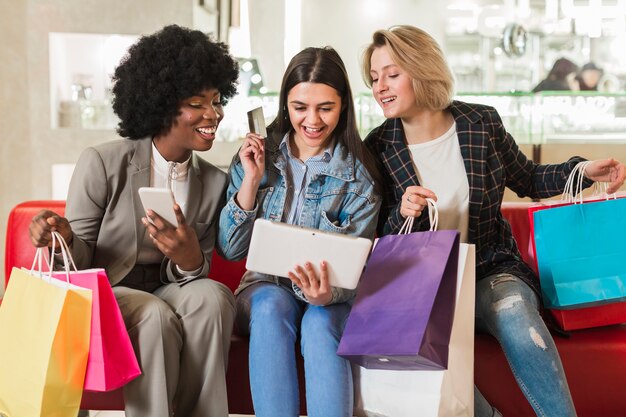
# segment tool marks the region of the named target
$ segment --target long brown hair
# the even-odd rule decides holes
[[[282,81],[279,99],[279,107],[277,117],[268,127],[277,138],[281,138],[293,129],[287,107],[287,98],[290,90],[298,84],[306,82],[326,84],[336,90],[342,101],[342,108],[339,122],[333,133],[333,137],[345,145],[350,153],[363,164],[374,181],[375,190],[380,192],[380,175],[371,154],[363,144],[357,128],[355,109],[352,93],[344,63],[336,51],[329,46],[322,48],[310,47],[306,48],[294,56],[287,67]]]

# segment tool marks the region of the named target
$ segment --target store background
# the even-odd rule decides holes
[[[72,73],[74,66],[80,67],[85,62],[68,62],[50,67],[50,62],[63,62],[76,47],[70,45],[63,53],[63,40],[54,42],[54,34],[62,34],[138,35],[154,32],[165,25],[174,23],[214,33],[230,44],[235,56],[253,59],[261,74],[265,95],[246,97],[247,89],[226,108],[227,118],[213,149],[203,156],[218,165],[227,166],[238,145],[237,139],[246,129],[244,112],[256,104],[265,105],[269,117],[277,99],[271,93],[278,90],[286,62],[303,47],[332,45],[345,60],[355,94],[368,106],[360,109],[361,116],[375,114],[375,105],[369,107],[367,90],[361,79],[360,56],[373,31],[396,24],[411,24],[427,30],[442,44],[457,79],[458,93],[497,93],[498,111],[511,114],[510,121],[535,134],[535,139],[520,137],[521,146],[529,157],[540,141],[542,162],[558,162],[574,154],[597,158],[612,155],[626,161],[626,129],[621,130],[621,94],[612,96],[611,119],[611,136],[603,130],[606,125],[602,112],[597,122],[585,127],[587,135],[574,141],[545,141],[544,126],[532,126],[528,109],[536,105],[532,96],[510,96],[511,91],[527,91],[542,79],[557,58],[563,55],[580,65],[593,60],[612,77],[614,90],[623,91],[626,77],[626,0],[445,0],[138,0],[0,0],[0,124],[4,132],[0,144],[0,236],[4,239],[8,214],[11,208],[23,200],[56,198],[64,192],[53,185],[52,175],[67,176],[83,148],[116,138],[114,129],[83,120],[85,126],[68,121],[65,105],[74,100],[67,82],[93,84],[94,110],[106,112],[97,100],[106,101],[107,70],[111,63],[100,65],[106,70],[85,76],[85,69]],[[505,26],[512,23],[523,25],[529,36],[523,57],[508,57],[502,49],[502,34]],[[582,98],[591,107],[598,101],[591,96]],[[0,254],[0,265],[4,262],[4,250]],[[81,90],[79,100],[86,98]]]

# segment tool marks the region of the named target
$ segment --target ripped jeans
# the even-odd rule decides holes
[[[539,313],[539,299],[533,290],[521,279],[509,274],[498,274],[481,279],[476,285],[476,330],[491,334],[499,341],[519,386],[537,415],[549,417],[574,417],[576,413],[560,358],[551,335]],[[476,417],[494,414],[490,406],[487,410],[480,410],[480,401],[476,401]]]

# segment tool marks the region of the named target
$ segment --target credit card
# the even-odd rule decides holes
[[[248,121],[249,127],[250,132],[263,136],[263,137],[267,137],[267,133],[263,111],[262,106],[254,109],[247,112]]]

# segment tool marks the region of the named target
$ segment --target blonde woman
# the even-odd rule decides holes
[[[508,224],[499,211],[506,186],[522,197],[545,198],[562,192],[568,175],[583,158],[574,157],[561,164],[539,165],[528,159],[507,132],[497,111],[492,107],[453,101],[453,78],[440,48],[434,39],[424,31],[412,26],[397,26],[390,29],[376,31],[363,59],[364,77],[387,120],[368,135],[365,142],[377,158],[385,183],[377,234],[397,233],[407,216],[417,217],[414,230],[429,230],[429,221],[424,209],[427,197],[437,199],[440,216],[439,229],[459,229],[462,241],[476,245],[476,325],[478,330],[490,333],[500,342],[520,387],[539,416],[570,417],[576,414],[560,359],[551,336],[539,313],[540,297],[537,277],[522,260]],[[613,159],[593,161],[586,172],[586,187],[597,181],[610,181],[610,193],[616,190],[624,183],[625,167]],[[476,417],[501,415],[477,391],[475,406]]]

